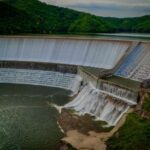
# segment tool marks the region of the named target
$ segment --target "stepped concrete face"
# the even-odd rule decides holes
[[[127,111],[129,107],[128,103],[117,98],[112,95],[109,95],[106,91],[106,93],[98,89],[97,89],[90,83],[83,88],[75,99],[69,103],[64,106],[66,108],[71,108],[76,110],[80,115],[89,114],[96,117],[99,120],[105,121],[110,125],[114,125],[119,121],[123,114]]]
[[[134,80],[142,82],[140,81],[142,81],[150,78],[150,44],[148,43],[141,43],[137,45],[128,56],[124,62],[122,64],[115,74],[115,75]]]
[[[138,93],[122,87],[120,87],[117,85],[107,82],[100,80],[99,81],[97,85],[97,88],[101,90],[102,92],[114,97],[115,97],[129,104],[130,105],[136,105],[137,103],[137,101]]]
[[[63,64],[76,65],[94,67],[108,69],[112,69],[118,62],[123,56],[127,50],[130,46],[130,42],[113,41],[85,39],[66,38],[50,38],[22,37],[1,37],[0,40],[0,61],[18,61],[39,62],[43,62],[52,63]]]
[[[83,78],[84,85],[75,99],[64,106],[66,108],[72,109],[76,110],[79,114],[80,115],[89,114],[96,117],[96,119],[100,120],[105,121],[110,125],[116,125],[121,118],[131,106],[133,106],[137,104],[137,100],[138,94],[137,92],[108,81],[99,79],[93,76],[92,75],[85,72],[81,69],[79,67],[78,71],[79,75]]]

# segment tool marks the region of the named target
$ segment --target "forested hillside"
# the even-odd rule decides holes
[[[135,32],[148,33],[146,32],[150,33],[150,15],[147,15],[147,16],[132,18],[125,18],[121,19],[115,18],[104,18],[102,19],[101,17],[102,20],[108,24],[111,29],[112,33],[113,31],[118,32]]]
[[[25,32],[30,33],[47,33],[45,34],[52,33],[58,33],[79,32],[97,32],[95,31],[101,32],[106,31],[106,27],[104,27],[105,22],[102,22],[100,18],[89,14],[83,13],[68,9],[45,4],[36,0],[6,0],[5,3],[1,1],[1,5],[0,7],[4,7],[2,6],[5,5],[5,9],[1,12],[9,12],[9,14],[13,14],[16,8],[21,20],[21,16],[22,15],[19,15],[19,10],[21,14],[24,12],[24,16],[22,16],[22,18],[28,18],[28,22],[27,23],[30,22],[30,24],[27,24],[28,28],[30,25],[30,30],[26,31]],[[9,18],[5,13],[1,13],[2,17],[1,18],[3,21],[1,21],[3,25],[7,24],[9,26],[11,25],[6,22],[8,21],[4,20],[3,20],[3,16],[12,22]],[[13,25],[18,27],[19,18],[17,18],[15,23],[15,19],[14,17]],[[26,21],[27,20],[23,19],[20,23],[20,28],[22,28],[22,24],[26,25]],[[79,20],[83,20],[82,22],[78,22]],[[16,33],[15,29],[12,33]],[[80,28],[77,28],[79,24]],[[93,25],[94,23],[94,27],[93,29]],[[22,32],[24,33],[24,29]]]
[[[77,34],[80,33],[99,33],[103,32],[107,33],[114,32],[143,32],[147,33],[150,32],[150,16],[145,16],[137,18],[126,18],[122,19],[112,18],[107,18],[96,16],[86,13],[80,12],[65,8],[58,7],[46,4],[41,2],[37,0],[5,0],[0,2],[0,11],[1,9],[0,18],[0,34],[19,34],[34,33],[41,34],[62,33],[66,33],[64,34],[73,33]]]
[[[2,2],[0,2],[0,12],[1,10],[0,17],[0,33],[3,34],[10,34],[23,32],[22,33],[32,32],[33,30],[35,21],[34,18],[29,15],[25,12],[12,7],[13,6],[10,6]]]

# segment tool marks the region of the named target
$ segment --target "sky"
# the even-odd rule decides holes
[[[117,17],[121,18],[128,17],[134,17],[141,16],[145,15],[150,14],[150,0],[39,0],[53,5],[65,7],[77,10],[91,13],[99,16],[112,17]]]

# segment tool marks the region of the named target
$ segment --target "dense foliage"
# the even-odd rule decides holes
[[[146,16],[134,18],[125,18],[121,19],[115,18],[103,18],[102,20],[108,24],[112,32],[133,32],[150,33],[150,15],[148,15]]]
[[[110,28],[108,28],[106,23],[104,22],[99,18],[98,17],[87,14],[81,14],[75,22],[71,24],[70,29],[69,27],[69,32],[84,33],[93,33],[108,32],[108,29]]]
[[[43,33],[62,32],[67,32],[71,22],[76,19],[79,15],[79,13],[75,11],[70,10],[57,7],[45,4],[46,3],[42,3],[36,0],[8,0],[4,2],[2,2],[0,3],[1,11],[2,9],[4,4],[5,6],[5,10],[3,10],[1,14],[2,16],[1,18],[3,21],[3,24],[1,20],[1,22],[4,26],[5,25],[11,26],[10,25],[6,20],[3,20],[4,17],[8,20],[15,26],[17,26],[19,21],[20,23],[20,28],[22,28],[22,24],[24,24],[25,27],[28,22],[29,22],[32,27],[28,33]],[[17,19],[13,18],[13,23],[11,19],[4,13],[7,11],[13,16],[14,12],[15,14],[15,8],[18,12],[18,14],[24,12],[23,16],[19,15],[21,16]],[[29,21],[27,21],[23,18],[28,18]],[[16,32],[16,31],[17,30],[13,31]],[[21,31],[24,32],[24,30]],[[24,21],[21,20],[23,19]]]
[[[0,2],[0,11],[1,9],[0,18],[0,34],[8,34],[37,33],[41,34],[58,33],[90,33],[113,32],[146,32],[146,33],[150,32],[150,16],[146,16],[137,18],[126,18],[122,19],[112,18],[107,18],[95,16],[87,13],[80,12],[65,8],[62,8],[46,4],[41,2],[37,0],[4,0]]]
[[[6,34],[6,33],[8,34],[19,33],[23,32],[22,33],[32,32],[32,28],[34,27],[34,23],[33,25],[34,20],[30,15],[26,14],[26,12],[19,10],[8,5],[2,2],[0,2],[0,11],[1,9],[0,18],[0,33],[2,34]]]
[[[133,113],[129,115],[126,122],[113,137],[110,138],[107,143],[108,147],[107,149],[110,150],[150,150],[150,120],[146,119],[142,119],[141,117],[134,113]]]
[[[145,97],[143,105],[143,109],[149,112],[150,112],[150,94],[148,94],[147,97]]]
[[[7,2],[16,8],[23,10],[35,18],[36,18],[37,22],[36,23],[38,26],[38,31],[36,32],[43,33],[61,32],[67,32],[70,25],[75,19],[81,14],[75,11],[63,8],[55,7],[57,6],[48,5],[37,0],[7,0]],[[37,29],[37,26],[36,27]]]

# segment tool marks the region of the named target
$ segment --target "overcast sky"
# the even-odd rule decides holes
[[[127,17],[142,16],[148,14],[150,14],[150,0],[40,0],[42,1],[51,4],[69,8],[81,11],[89,12],[100,16],[104,16],[121,17]]]

